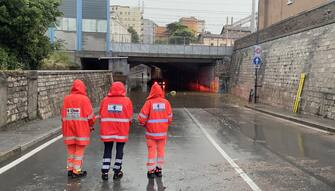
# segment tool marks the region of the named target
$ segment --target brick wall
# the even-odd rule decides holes
[[[82,79],[87,87],[88,94],[93,104],[97,106],[106,94],[112,81],[112,75],[110,71],[22,71],[18,72],[2,71],[0,73],[0,127],[15,122],[25,120],[34,119],[38,117],[44,119],[54,116],[59,114],[64,96],[69,93],[72,83],[76,79]]]
[[[335,27],[335,23],[316,28],[305,30],[302,32],[265,42],[260,44],[263,50],[263,65],[259,72],[260,74],[258,83],[263,86],[259,90],[259,101],[262,103],[291,110],[298,87],[301,73],[307,73],[307,77],[302,95],[301,111],[305,113],[324,116],[331,119],[335,119]],[[248,48],[236,49],[233,54],[232,63],[230,70],[231,76],[231,92],[238,96],[248,99],[250,90],[254,88],[254,68],[251,63],[253,52],[253,47],[246,47]]]

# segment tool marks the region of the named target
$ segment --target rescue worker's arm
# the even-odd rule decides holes
[[[92,105],[89,99],[87,99],[87,103],[85,106],[86,113],[85,111],[88,121],[88,123],[91,128],[92,129],[96,120],[96,116],[94,114],[93,110]]]
[[[128,110],[128,116],[127,117],[131,120],[129,122],[131,123],[129,125],[131,126],[132,125],[133,115],[133,107],[132,103],[130,99],[128,99],[127,112]]]
[[[168,121],[169,126],[170,125],[172,121],[173,117],[173,114],[171,106],[169,102],[167,103],[167,107]]]
[[[141,125],[144,126],[145,126],[149,116],[150,112],[150,101],[146,101],[146,102],[142,108],[138,116],[138,120]]]
[[[64,107],[64,102],[60,112],[61,114],[61,121],[63,124],[63,119],[66,115],[66,113]]]

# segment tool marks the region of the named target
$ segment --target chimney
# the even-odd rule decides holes
[[[231,25],[233,25],[234,21],[233,22],[234,18],[232,16],[231,19]]]

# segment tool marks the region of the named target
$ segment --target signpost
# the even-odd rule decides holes
[[[262,49],[259,45],[255,45],[254,48],[254,55],[252,61],[252,63],[255,67],[255,79],[254,96],[254,103],[257,103],[257,96],[258,80],[258,70],[260,67],[262,63]]]

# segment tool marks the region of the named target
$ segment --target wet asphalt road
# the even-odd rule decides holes
[[[335,190],[335,136],[325,133],[309,129],[305,127],[240,107],[224,105],[224,98],[215,94],[195,93],[178,93],[177,97],[168,97],[174,107],[174,121],[169,130],[169,138],[166,150],[166,162],[163,178],[150,181],[146,178],[146,147],[143,129],[135,122],[132,128],[129,142],[126,144],[123,169],[126,176],[120,181],[113,181],[103,182],[100,177],[100,169],[103,151],[103,145],[99,140],[97,134],[98,126],[96,126],[97,131],[92,134],[92,141],[85,154],[85,162],[84,167],[88,172],[88,176],[80,180],[68,179],[65,171],[66,161],[66,152],[62,141],[58,141],[0,176],[0,190],[116,190],[183,190],[204,190],[208,191],[217,190],[252,190],[249,186],[236,172],[208,140],[200,129],[187,113],[184,107],[190,112],[207,131],[213,139],[256,184],[263,190]],[[143,103],[146,93],[131,93],[137,113]]]

